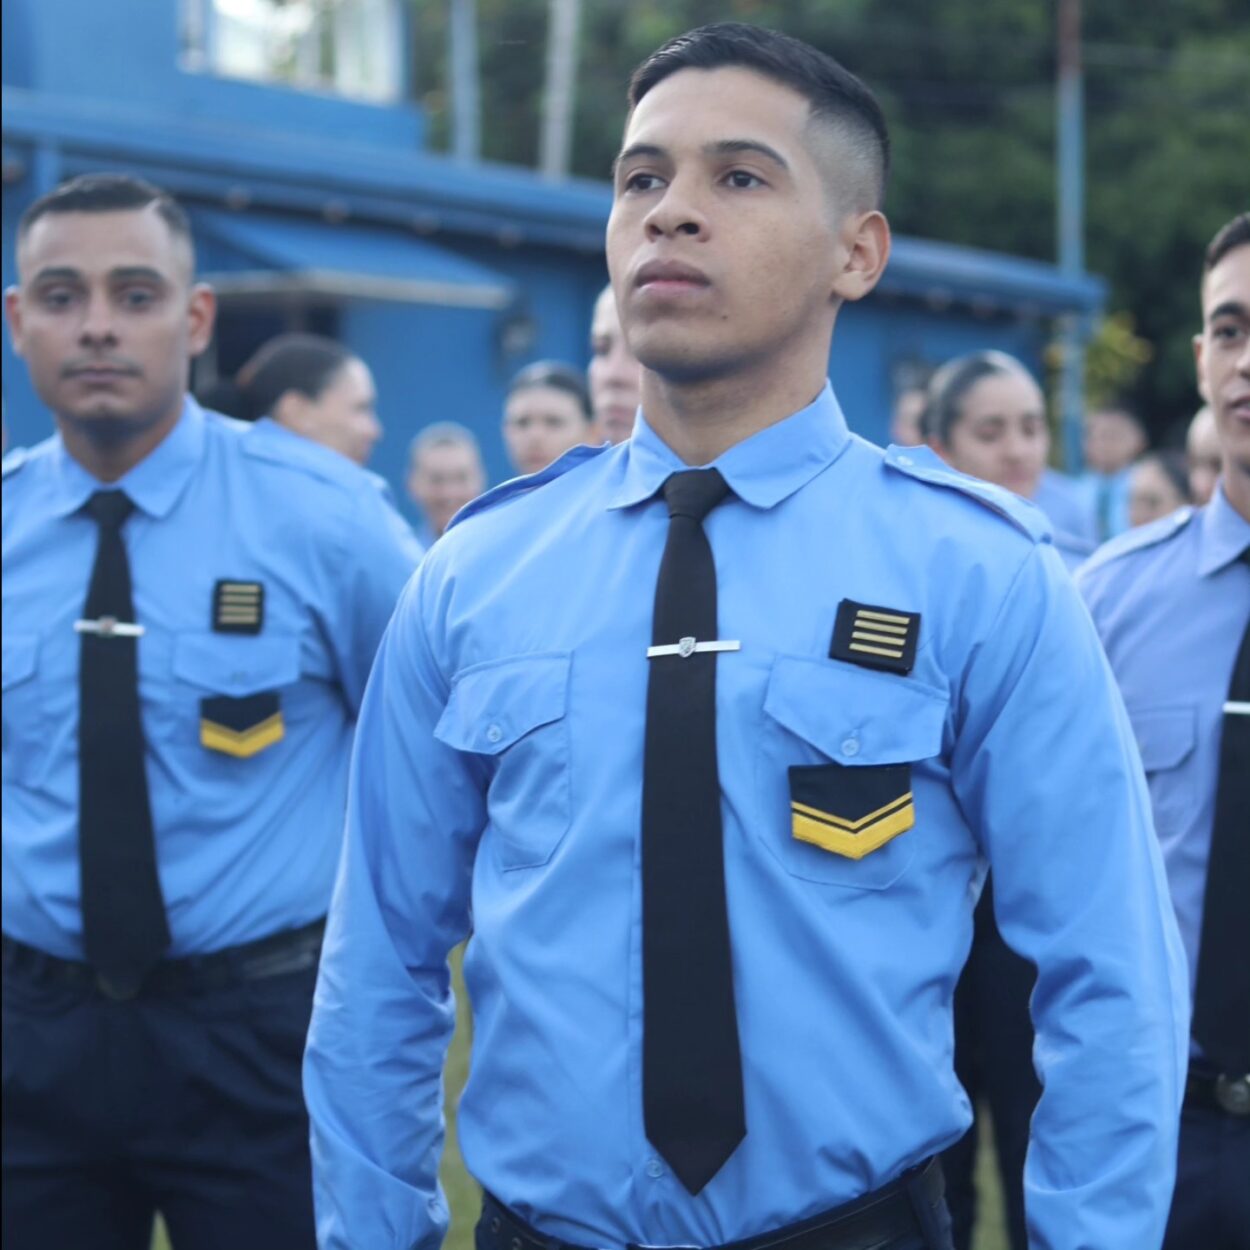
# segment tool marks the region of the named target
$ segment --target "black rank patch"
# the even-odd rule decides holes
[[[882,606],[874,606],[843,599],[839,605],[830,652],[831,658],[874,669],[906,674],[912,670],[918,642],[921,618],[919,614]]]
[[[217,632],[254,635],[260,633],[263,624],[264,608],[264,586],[261,582],[229,580],[222,579],[215,582],[212,616],[212,629]]]

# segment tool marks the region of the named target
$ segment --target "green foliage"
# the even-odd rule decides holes
[[[573,171],[605,179],[625,121],[625,89],[633,66],[665,39],[702,22],[731,18],[783,29],[834,54],[876,89],[890,118],[896,154],[888,210],[898,232],[1050,260],[1055,249],[1055,7],[1032,0],[764,0],[583,0]],[[1241,0],[1190,0],[1182,4],[1142,6],[1137,0],[1103,0],[1085,4],[1084,57],[1087,110],[1087,264],[1111,283],[1110,307],[1132,312],[1138,332],[1156,347],[1132,383],[1135,397],[1157,428],[1188,415],[1195,405],[1189,337],[1197,326],[1197,291],[1203,248],[1214,231],[1250,200],[1245,154],[1250,125],[1250,12]],[[532,166],[536,158],[546,46],[547,0],[478,0],[484,157]],[[448,0],[415,0],[418,78],[435,148],[447,146],[449,102],[445,71]]]

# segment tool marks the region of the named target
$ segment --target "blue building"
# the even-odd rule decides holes
[[[221,305],[215,345],[197,367],[197,385],[233,372],[261,341],[285,329],[308,329],[336,336],[369,362],[377,380],[386,435],[371,464],[401,490],[408,440],[423,424],[451,417],[478,431],[493,480],[507,475],[498,426],[506,382],[524,363],[547,356],[584,364],[590,307],[606,276],[601,246],[611,198],[607,185],[583,180],[550,181],[515,167],[461,163],[425,150],[425,128],[407,79],[411,34],[405,0],[110,0],[3,0],[3,279],[13,282],[15,224],[25,206],[68,176],[101,169],[132,171],[169,189],[186,205],[194,221],[201,273],[218,289]],[[841,316],[830,373],[854,425],[869,438],[885,440],[893,394],[918,370],[965,351],[996,346],[1039,366],[1056,316],[1101,308],[1104,286],[1094,278],[1067,279],[1052,266],[901,237],[879,291]],[[6,339],[3,350],[6,414],[14,443],[37,442],[51,427]]]

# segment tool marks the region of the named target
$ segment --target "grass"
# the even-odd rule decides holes
[[[461,950],[453,953],[452,966],[457,1002],[457,1021],[445,1071],[447,1142],[441,1169],[441,1178],[451,1211],[451,1225],[443,1250],[472,1250],[474,1226],[479,1212],[480,1189],[464,1169],[457,1144],[455,1110],[467,1076],[471,1033],[468,1001],[461,974]],[[1000,1190],[994,1164],[992,1140],[986,1117],[981,1116],[982,1140],[978,1156],[976,1177],[980,1199],[980,1210],[972,1250],[1008,1250]],[[158,1219],[151,1250],[171,1250],[163,1225]]]

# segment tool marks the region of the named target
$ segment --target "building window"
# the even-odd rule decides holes
[[[186,69],[309,90],[321,90],[378,103],[393,103],[400,97],[402,78],[402,26],[399,0],[182,0],[182,49]]]

